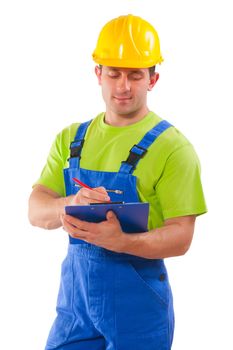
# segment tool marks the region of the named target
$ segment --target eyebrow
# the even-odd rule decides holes
[[[135,73],[139,74],[144,75],[144,71],[140,70],[137,70],[133,69],[129,71],[130,74]],[[109,67],[109,71],[116,71],[116,72],[120,71],[120,69],[116,67]]]

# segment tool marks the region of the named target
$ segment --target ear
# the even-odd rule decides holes
[[[155,72],[150,78],[149,86],[148,87],[148,91],[151,91],[155,85],[159,78],[159,73]]]
[[[98,81],[98,84],[101,85],[101,78],[102,70],[99,66],[95,66],[95,73],[97,77]]]

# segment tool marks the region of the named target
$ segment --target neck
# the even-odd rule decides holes
[[[104,119],[104,122],[109,125],[114,126],[121,127],[130,125],[140,121],[141,120],[148,114],[149,110],[146,106],[144,109],[139,112],[134,112],[127,114],[118,114],[111,111],[106,111]]]

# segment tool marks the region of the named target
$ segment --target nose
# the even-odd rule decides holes
[[[130,81],[129,81],[127,76],[122,75],[118,80],[117,85],[117,90],[120,94],[121,93],[129,92],[131,87],[130,86]]]

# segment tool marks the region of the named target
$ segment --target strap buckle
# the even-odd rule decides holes
[[[70,148],[70,158],[67,160],[70,160],[72,158],[81,158],[81,156],[80,156],[82,148],[84,143],[84,139],[78,139],[80,140],[76,140],[72,142],[71,141]]]
[[[148,150],[140,146],[135,144],[129,151],[130,153],[126,161],[121,162],[124,163],[126,163],[130,165],[134,168],[136,167],[136,165],[141,158],[146,154],[147,151]],[[135,148],[140,152],[138,153],[132,150]]]

